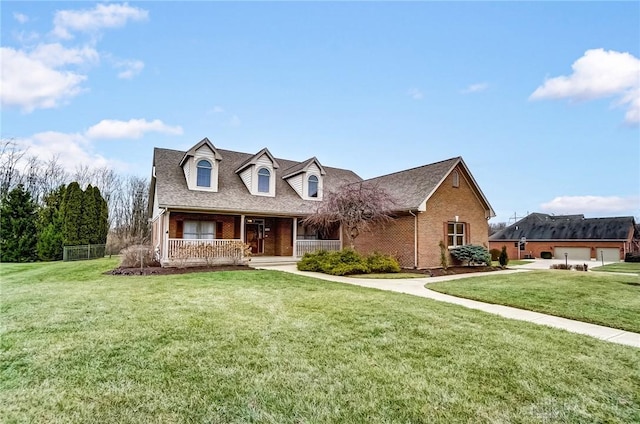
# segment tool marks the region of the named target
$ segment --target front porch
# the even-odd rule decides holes
[[[302,226],[298,217],[282,217],[247,215],[213,214],[166,210],[153,224],[155,233],[163,236],[154,239],[154,246],[162,266],[175,267],[239,264],[266,262],[270,263],[277,262],[274,258],[283,258],[284,262],[294,263],[306,253],[321,250],[335,251],[342,248],[339,229],[330,234],[321,235],[311,232]]]

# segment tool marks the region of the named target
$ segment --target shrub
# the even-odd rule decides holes
[[[322,264],[326,259],[330,253],[324,250],[322,250],[312,253],[305,253],[301,259],[297,264],[297,269],[303,271],[322,272]]]
[[[384,255],[376,252],[366,257],[366,262],[370,273],[395,273],[400,272],[400,265],[396,259],[389,255]]]
[[[625,258],[624,261],[627,262],[640,262],[640,252],[629,252],[625,254]]]
[[[346,275],[364,273],[368,273],[369,271],[366,261],[361,255],[354,250],[350,249],[342,249],[344,250],[329,253],[326,259],[322,264],[322,272],[333,275]]]
[[[494,261],[499,261],[499,259],[501,252],[499,249],[495,249],[495,248],[489,251],[491,255],[491,260]]]
[[[506,267],[509,261],[506,246],[502,246],[502,250],[501,251],[498,259],[500,264],[502,267]]]
[[[581,264],[576,264],[574,267],[575,270],[578,271],[587,271],[588,269],[588,264],[584,263],[586,264],[579,265]]]
[[[572,265],[560,264],[552,264],[550,267],[550,269],[569,270],[573,269],[572,268]]]
[[[543,251],[540,253],[540,257],[543,259],[552,259],[553,256],[551,252],[547,251]]]
[[[120,267],[125,268],[130,268],[154,266],[158,266],[160,265],[155,259],[154,251],[152,247],[148,245],[134,245],[126,248],[121,251],[121,260]]]
[[[477,264],[481,264],[483,263],[489,265],[491,260],[490,255],[486,248],[481,246],[473,245],[466,245],[458,247],[451,250],[451,253],[453,257],[462,262],[466,262],[469,267],[472,263]]]

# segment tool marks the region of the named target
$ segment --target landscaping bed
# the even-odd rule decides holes
[[[173,267],[162,267],[158,266],[150,267],[119,267],[106,272],[105,274],[130,276],[151,275],[177,275],[190,273],[209,272],[234,271],[250,271],[255,269],[245,265],[221,265],[219,266],[208,266],[186,267],[181,268]]]
[[[426,269],[403,269],[403,272],[410,273],[415,273],[427,275],[433,277],[449,275],[465,274],[470,273],[478,273],[500,271],[504,269],[496,266],[453,266],[446,269],[442,268]]]

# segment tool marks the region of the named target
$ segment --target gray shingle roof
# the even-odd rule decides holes
[[[276,215],[304,215],[315,212],[319,202],[311,200],[303,200],[283,178],[283,171],[299,164],[299,162],[276,158],[281,167],[275,169],[276,197],[257,196],[250,194],[240,177],[234,172],[256,156],[252,154],[216,149],[224,159],[219,162],[218,192],[197,191],[188,189],[183,170],[179,165],[185,154],[184,151],[156,148],[153,159],[156,172],[156,186],[151,188],[157,193],[159,206],[201,210],[211,210],[252,213],[270,213]],[[332,190],[343,184],[361,181],[360,177],[352,171],[338,168],[324,167],[326,174],[323,182],[324,190]]]
[[[321,175],[325,175],[326,173],[323,166],[322,166],[315,156],[305,161],[299,163],[289,168],[284,170],[283,174],[283,178],[288,178],[306,170],[311,164],[315,162],[320,170]]]
[[[586,218],[582,215],[570,215],[556,216],[540,213],[532,213],[532,214],[494,234],[490,237],[490,241],[503,240],[520,240],[523,236],[528,240],[626,240],[635,225],[634,218],[630,216],[624,217],[590,218]]]

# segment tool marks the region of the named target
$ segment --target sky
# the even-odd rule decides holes
[[[315,155],[323,165],[351,169],[365,179],[455,157],[461,155],[495,211],[493,222],[508,222],[532,212],[602,216],[640,216],[640,2],[626,2],[58,2],[1,1],[1,139],[11,139],[45,161],[55,156],[71,173],[79,165],[114,168],[119,173],[148,177],[151,172],[153,147],[186,150],[207,136],[217,148],[255,153],[266,146],[275,157],[303,161]]]

